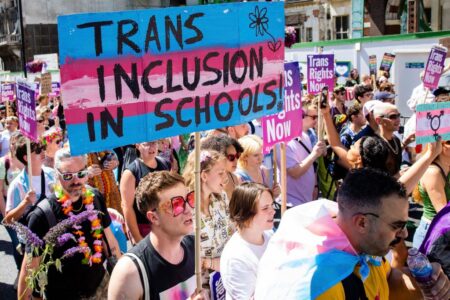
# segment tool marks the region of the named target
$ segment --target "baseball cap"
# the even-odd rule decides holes
[[[392,99],[396,97],[396,95],[392,93],[384,91],[380,91],[382,92],[376,92],[374,96],[375,99],[378,100],[388,99]]]
[[[335,93],[343,91],[345,92],[346,90],[344,86],[338,86],[334,88],[333,91]]]
[[[433,91],[433,95],[436,97],[442,94],[446,94],[450,93],[450,87],[439,87]]]
[[[379,100],[371,100],[367,102],[366,102],[363,107],[363,112],[364,116],[366,116],[371,112],[374,110],[375,106],[381,103]]]

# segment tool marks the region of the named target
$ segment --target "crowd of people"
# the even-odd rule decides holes
[[[0,212],[14,248],[14,258],[18,271],[17,298],[81,299],[210,299],[220,277],[227,299],[419,299],[425,292],[432,299],[450,299],[450,261],[443,255],[429,255],[433,268],[432,280],[427,285],[415,281],[406,267],[408,230],[415,226],[410,220],[413,202],[421,203],[423,211],[417,230],[408,238],[416,249],[429,242],[427,233],[435,217],[449,205],[450,142],[439,140],[416,152],[414,130],[410,122],[405,125],[407,134],[401,134],[401,116],[396,105],[395,87],[386,72],[375,84],[367,74],[359,78],[358,70],[353,70],[345,86],[330,87],[332,92],[329,104],[319,104],[317,97],[302,91],[302,134],[286,144],[287,210],[283,217],[280,212],[281,192],[278,174],[281,168],[281,151],[264,156],[261,121],[257,120],[248,123],[202,132],[200,156],[200,190],[195,189],[195,164],[193,135],[185,135],[76,156],[71,154],[60,97],[39,96],[37,109],[38,141],[31,141],[31,156],[27,155],[27,140],[18,129],[18,119],[11,110],[1,121],[3,128],[0,137],[0,179],[4,201],[0,201]],[[441,87],[428,92],[421,85],[414,90],[408,104],[413,111],[419,102],[450,102],[450,87]],[[200,233],[201,289],[197,289],[195,269],[194,224],[195,192],[200,194]],[[24,235],[20,224],[26,225],[32,232]],[[318,127],[319,114],[323,119],[323,128]],[[440,249],[448,256],[449,249]]]

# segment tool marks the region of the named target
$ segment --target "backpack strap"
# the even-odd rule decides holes
[[[5,170],[5,177],[4,179],[7,186],[9,186],[8,177],[8,171],[10,167],[11,163],[10,162],[10,158],[9,160],[8,156],[5,156],[4,160]]]
[[[150,283],[148,277],[148,275],[143,263],[140,258],[133,253],[128,252],[123,255],[127,256],[133,261],[137,268],[141,281],[144,291],[143,299],[146,300],[150,300]]]
[[[57,224],[56,218],[54,213],[50,205],[50,202],[45,198],[38,203],[36,207],[40,209],[44,214],[48,223],[49,227],[50,228],[51,228]]]
[[[345,297],[346,300],[368,300],[367,296],[365,292],[364,285],[362,281],[357,275],[352,272],[351,274],[341,281],[342,284],[344,289]]]

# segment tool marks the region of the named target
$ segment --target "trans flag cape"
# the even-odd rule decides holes
[[[352,273],[357,263],[361,263],[360,272],[363,281],[368,277],[369,271],[368,263],[375,265],[381,265],[381,260],[364,255],[357,255],[347,238],[333,219],[338,210],[337,203],[327,200],[317,200],[298,206],[286,211],[277,231],[271,239],[265,253],[260,261],[255,296],[255,300],[266,299],[315,299],[330,288]]]

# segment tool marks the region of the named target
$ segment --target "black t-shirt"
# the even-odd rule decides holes
[[[125,168],[131,172],[135,178],[135,188],[139,185],[140,180],[144,177],[149,173],[157,171],[162,171],[167,170],[168,172],[171,168],[170,162],[165,159],[160,157],[156,157],[157,164],[156,168],[151,168],[146,165],[141,159],[136,159]],[[136,216],[137,224],[148,224],[149,222],[145,215],[142,214],[138,209],[136,201],[134,201],[133,206],[134,211]]]
[[[186,299],[195,291],[195,247],[194,236],[188,235],[183,238],[181,245],[184,250],[184,258],[179,264],[174,265],[165,260],[155,249],[151,243],[148,235],[134,247],[129,251],[139,257],[143,263],[146,269],[150,287],[150,299],[155,300],[162,298],[167,299]]]
[[[46,293],[47,299],[62,299],[66,300],[73,299],[80,299],[81,296],[91,296],[96,290],[104,276],[105,270],[102,264],[93,264],[90,266],[81,262],[85,255],[79,253],[71,257],[62,260],[62,272],[57,271],[54,265],[50,267],[48,273],[48,284],[46,288]],[[39,208],[30,213],[28,227],[41,238],[49,231],[49,226],[46,216]],[[100,218],[103,229],[109,227],[111,220],[108,214],[104,198],[97,190],[93,189],[95,196],[94,205],[95,209],[102,212]],[[57,223],[67,218],[62,209],[55,196],[51,195],[48,199]],[[94,239],[91,234],[91,225],[88,219],[81,224],[87,243],[93,252],[93,245]],[[53,257],[56,258],[61,258],[65,250],[78,245],[77,242],[70,240],[61,247],[55,247]],[[81,208],[81,199],[73,204],[74,209]],[[77,212],[73,213],[76,214],[83,212],[84,208]],[[72,232],[75,230],[71,229],[67,232]]]
[[[389,141],[383,140],[386,145],[388,149],[388,155],[386,163],[386,166],[390,175],[395,176],[400,170],[402,159],[402,153],[401,142],[397,137],[393,136],[393,139]],[[395,150],[396,152],[393,151]]]

